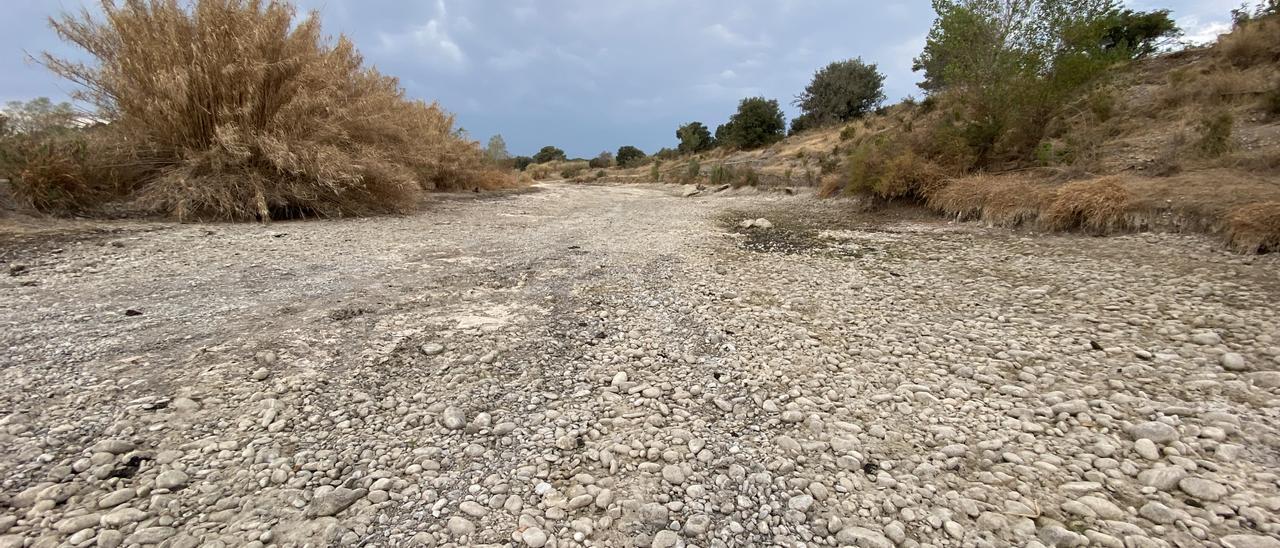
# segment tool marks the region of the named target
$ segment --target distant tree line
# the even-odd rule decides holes
[[[925,105],[945,96],[956,109],[946,118],[951,127],[962,134],[939,137],[961,141],[979,164],[1004,141],[1035,144],[1046,116],[1114,62],[1149,56],[1180,33],[1167,10],[1139,11],[1125,8],[1118,0],[932,0],[936,18],[921,54],[914,60],[913,70],[924,74],[919,86],[928,95]],[[788,125],[778,100],[760,96],[741,99],[735,112],[713,131],[699,120],[682,124],[674,131],[678,145],[673,149],[664,148],[650,156],[634,146],[623,146],[610,158],[598,157],[591,161],[593,167],[632,167],[653,160],[663,160],[720,149],[745,150],[767,147],[791,135],[818,128],[838,126],[883,110],[885,77],[876,65],[857,57],[833,62],[816,71],[807,86],[792,102],[801,111]],[[563,151],[549,145],[526,161],[517,157],[517,166],[565,159]],[[1278,0],[1266,0],[1258,9],[1233,11],[1238,21],[1274,14]]]

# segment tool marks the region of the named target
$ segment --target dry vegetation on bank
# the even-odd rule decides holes
[[[946,94],[921,102],[907,101],[847,124],[803,132],[765,149],[729,152],[722,149],[635,169],[610,172],[609,180],[718,184],[714,175],[723,168],[736,173],[735,184],[751,179],[763,186],[816,186],[820,195],[914,201],[948,217],[1005,226],[1024,226],[1046,230],[1078,230],[1098,234],[1144,230],[1189,230],[1222,235],[1233,249],[1244,252],[1280,251],[1280,16],[1268,16],[1243,23],[1215,44],[1113,66],[1098,80],[1050,115],[1043,136],[1027,154],[996,158],[977,167],[967,148],[957,144],[946,119],[958,108]]]
[[[103,2],[104,17],[94,18],[87,11],[50,20],[58,35],[92,55],[94,62],[83,64],[44,55],[45,65],[83,88],[78,98],[97,108],[101,122],[84,129],[61,128],[42,134],[20,133],[4,137],[2,169],[11,181],[13,196],[24,205],[45,212],[95,212],[108,204],[185,219],[260,219],[354,215],[412,210],[424,190],[497,188],[516,184],[514,175],[487,162],[478,144],[456,134],[453,117],[438,105],[408,98],[397,80],[366,66],[348,38],[325,39],[315,13],[298,21],[288,3],[241,0],[200,0],[188,8],[175,2]]]

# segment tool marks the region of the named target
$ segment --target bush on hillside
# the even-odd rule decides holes
[[[534,163],[533,157],[523,156],[517,156],[512,159],[513,167],[517,170],[521,171],[525,171],[528,167]]]
[[[76,97],[95,106],[106,123],[101,137],[120,144],[123,159],[139,169],[130,187],[143,207],[185,218],[269,219],[278,216],[318,215],[337,216],[406,209],[414,204],[419,189],[501,184],[507,176],[488,167],[478,144],[455,136],[452,116],[435,105],[408,99],[396,80],[365,66],[349,39],[325,40],[315,15],[296,21],[293,8],[285,2],[264,3],[248,0],[198,0],[189,5],[172,2],[103,2],[104,18],[98,19],[87,11],[50,21],[58,36],[87,51],[95,60],[87,64],[44,55],[43,61],[52,71],[85,87]]]
[[[1232,149],[1232,138],[1234,118],[1227,110],[1204,116],[1198,127],[1200,136],[1198,146],[1201,152],[1211,158],[1221,156]]]
[[[672,160],[677,158],[681,155],[677,150],[666,147],[663,147],[651,156],[658,160]]]
[[[714,147],[715,144],[710,130],[700,122],[695,121],[681,126],[676,130],[676,136],[679,141],[677,149],[681,154],[693,154],[709,150]]]
[[[583,160],[560,160],[543,163],[535,163],[530,165],[525,171],[531,179],[536,180],[567,179],[571,179],[581,175],[588,171],[589,167],[588,162]]]
[[[806,120],[800,129],[844,122],[864,115],[876,109],[885,97],[883,91],[884,75],[879,72],[875,64],[868,64],[857,58],[831,63],[815,73],[812,80],[797,98],[795,104],[801,109]],[[797,123],[793,119],[793,134]]]
[[[626,168],[640,165],[646,159],[646,154],[638,148],[630,145],[626,145],[619,148],[615,156],[618,166]]]
[[[715,138],[716,142],[731,149],[752,149],[770,145],[779,141],[785,136],[786,126],[784,116],[777,100],[772,100],[761,97],[741,99],[737,111],[728,122],[717,128]]]
[[[695,157],[694,159],[690,159],[685,169],[684,178],[688,183],[696,180],[701,176],[701,165]]]
[[[808,114],[802,114],[790,120],[790,126],[788,132],[788,136],[793,136],[809,130],[814,129],[820,126],[814,117]]]
[[[589,162],[577,160],[563,163],[559,173],[562,178],[567,179],[572,179],[586,172],[590,167]]]
[[[539,150],[532,158],[533,162],[540,164],[559,161],[567,161],[567,155],[563,150],[556,147],[548,145]]]
[[[592,168],[608,168],[614,166],[614,157],[613,153],[607,151],[603,151],[598,155],[589,161],[589,166]]]

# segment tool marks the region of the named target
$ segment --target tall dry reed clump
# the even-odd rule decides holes
[[[97,62],[85,64],[44,55],[43,60],[54,72],[84,86],[78,97],[98,107],[108,123],[102,132],[122,145],[120,155],[107,164],[135,166],[138,172],[126,190],[142,207],[188,219],[263,219],[304,216],[339,216],[405,210],[413,205],[420,189],[487,187],[506,183],[510,176],[487,166],[477,144],[455,136],[452,116],[436,105],[408,99],[396,80],[366,66],[348,38],[325,39],[315,12],[295,24],[295,9],[285,1],[237,0],[196,0],[188,6],[173,0],[103,0],[101,21],[87,11],[50,20],[62,38],[88,51]]]

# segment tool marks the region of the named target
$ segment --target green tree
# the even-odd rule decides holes
[[[761,96],[741,99],[737,111],[727,123],[717,128],[715,141],[729,148],[748,149],[763,147],[780,141],[785,135],[786,127],[784,115],[777,100],[766,99]]]
[[[35,135],[69,129],[75,126],[77,118],[77,114],[72,106],[66,102],[54,103],[46,97],[41,97],[26,102],[18,101],[10,101],[3,106],[4,129],[6,133],[16,134]]]
[[[499,162],[507,160],[511,158],[504,140],[500,134],[496,134],[491,137],[485,150],[486,155],[491,161]]]
[[[1181,31],[1170,16],[1169,10],[1157,10],[1149,12],[1140,12],[1127,9],[1113,13],[1103,22],[1104,30],[1102,34],[1104,48],[1109,49],[1119,48],[1135,58],[1146,57],[1156,52],[1161,42],[1181,35]]]
[[[534,163],[546,163],[554,161],[565,161],[567,157],[564,151],[554,146],[545,146],[536,153],[532,158]]]
[[[513,158],[513,166],[518,170],[523,171],[529,166],[536,162],[534,162],[533,158],[526,156],[517,156]]]
[[[692,154],[708,150],[714,147],[714,142],[710,130],[700,122],[694,121],[679,127],[676,132],[676,136],[680,141],[677,148],[681,154]]]
[[[630,145],[626,145],[619,148],[615,156],[618,166],[623,167],[631,167],[641,164],[646,157],[646,154],[638,148]]]
[[[925,73],[920,87],[932,94],[946,92],[952,98],[947,134],[957,136],[967,147],[975,167],[1001,159],[1023,159],[1040,143],[1049,120],[1059,108],[1116,63],[1149,52],[1156,40],[1177,30],[1162,22],[1162,15],[1121,12],[1117,0],[933,0],[937,17],[927,38],[925,49],[915,61],[914,69]]]
[[[797,97],[795,103],[809,119],[801,124],[802,128],[811,125],[826,125],[843,122],[862,116],[876,108],[885,98],[883,91],[884,75],[879,72],[875,64],[866,64],[860,57],[831,63],[817,72],[802,94]]]

